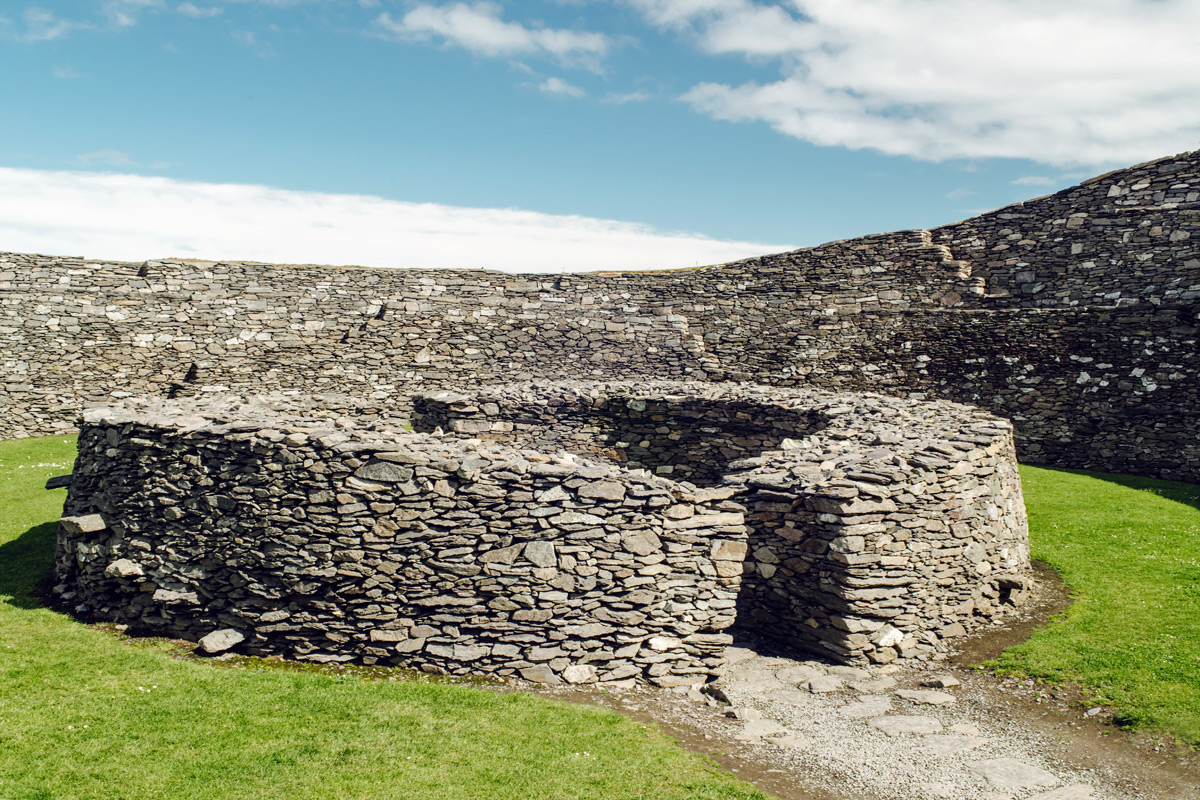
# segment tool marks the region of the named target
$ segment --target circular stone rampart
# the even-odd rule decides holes
[[[1027,522],[1009,423],[976,408],[944,401],[920,402],[871,394],[844,394],[743,384],[652,382],[529,383],[487,388],[467,394],[444,392],[415,397],[414,425],[546,450],[557,450],[682,481],[722,498],[717,513],[743,516],[746,537],[736,545],[737,559],[716,564],[722,576],[740,575],[737,612],[739,625],[792,647],[846,662],[885,662],[944,650],[943,640],[962,635],[1025,601],[1029,572]],[[667,526],[703,525],[704,514],[684,508],[666,512],[676,516]]]
[[[405,431],[383,421],[356,424],[354,410],[305,397],[126,403],[86,413],[56,554],[57,593],[81,613],[128,624],[133,631],[200,640],[205,648],[313,660],[396,664],[455,674],[494,673],[547,682],[650,682],[665,686],[695,686],[717,673],[735,621],[809,651],[849,662],[922,655],[1022,599],[1027,567],[1024,514],[1008,424],[965,405],[691,383],[529,385],[417,397],[417,428],[442,427],[446,434]]]

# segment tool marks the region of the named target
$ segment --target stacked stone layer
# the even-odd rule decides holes
[[[494,673],[550,682],[647,681],[666,686],[701,684],[718,670],[735,621],[799,647],[848,662],[930,654],[945,639],[991,619],[1022,600],[1028,567],[1024,513],[1008,424],[967,406],[730,385],[571,383],[501,387],[479,395],[437,394],[417,398],[419,427],[446,427],[448,435],[404,432],[380,421],[361,428],[341,400],[331,415],[324,398],[127,403],[86,414],[56,554],[59,596],[87,612],[146,632],[201,641],[203,647],[316,660],[400,664],[456,674]]]
[[[166,396],[270,387],[370,396],[385,410],[407,412],[412,394],[438,388],[540,378],[729,380],[948,399],[976,404],[1016,422],[1018,452],[1029,462],[1200,480],[1200,151],[1104,175],[1071,189],[937,229],[870,236],[696,270],[639,274],[509,275],[485,271],[348,269],[260,264],[168,261],[122,264],[0,253],[0,435],[12,437],[69,429],[79,409],[129,394]]]
[[[468,395],[449,392],[417,396],[414,424],[520,445],[553,448],[704,485],[721,486],[744,514],[746,534],[741,561],[717,566],[742,573],[738,611],[741,626],[801,650],[843,661],[889,662],[898,656],[919,656],[1022,603],[1028,586],[1027,524],[1009,424],[976,409],[944,402],[916,402],[874,395],[845,395],[744,385],[652,382],[522,384],[488,388]]]
[[[184,406],[136,404],[88,413],[55,556],[61,597],[99,617],[129,624],[135,631],[207,641],[209,635],[249,653],[311,660],[398,664],[454,674],[495,673],[548,682],[645,680],[664,686],[701,684],[717,666],[735,615],[738,576],[721,566],[728,546],[744,539],[741,516],[722,512],[721,492],[705,492],[567,456],[555,458],[502,445],[408,433],[383,426],[361,431],[347,418],[305,417],[226,399]],[[695,511],[692,524],[675,527],[663,512],[684,504]]]

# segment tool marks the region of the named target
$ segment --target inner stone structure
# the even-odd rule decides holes
[[[695,686],[718,673],[735,625],[775,639],[786,647],[853,664],[924,656],[1024,600],[1028,571],[1027,530],[1009,423],[972,407],[951,403],[730,384],[566,381],[425,394],[414,398],[414,433],[366,410],[362,402],[308,395],[175,401],[128,401],[86,413],[56,555],[57,593],[80,610],[149,633],[201,640],[210,648],[315,660],[397,664],[456,674],[493,673],[549,682],[650,682],[664,686]]]
[[[451,432],[516,443],[540,449],[559,449],[622,466],[643,469],[700,486],[720,485],[732,462],[780,448],[785,441],[801,439],[828,425],[827,417],[803,405],[779,401],[797,393],[693,383],[592,383],[547,383],[498,387],[467,395],[450,392],[422,395],[415,398],[414,425],[419,431],[442,427]]]

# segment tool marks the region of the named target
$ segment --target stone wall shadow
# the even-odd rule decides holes
[[[29,529],[17,538],[0,545],[0,603],[20,609],[46,608],[47,603],[41,598],[39,588],[49,577],[52,570],[58,526],[58,522],[47,522]]]
[[[840,632],[829,625],[830,614],[846,613],[849,609],[843,600],[820,590],[818,576],[827,544],[819,526],[788,521],[804,514],[803,491],[796,485],[786,486],[760,480],[752,480],[752,489],[738,499],[747,507],[747,554],[742,566],[742,580],[737,599],[735,623],[728,632],[738,639],[758,642],[760,648],[778,655],[838,662],[854,654],[839,646]]]

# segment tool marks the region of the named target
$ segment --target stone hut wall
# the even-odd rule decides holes
[[[738,626],[796,649],[847,662],[880,662],[931,653],[945,641],[1000,616],[1024,599],[1028,574],[1027,525],[1009,424],[966,406],[765,387],[644,382],[636,383],[575,383],[493,386],[469,395],[447,392],[416,397],[415,424],[525,446],[554,447],[628,466],[719,485],[731,513],[745,516],[746,544],[734,544],[740,558],[718,564],[721,574],[741,573]],[[694,522],[690,507],[682,504],[665,512],[682,526]]]
[[[701,486],[719,485],[731,470],[730,463],[781,447],[785,441],[803,438],[825,427],[825,418],[815,409],[772,401],[767,394],[749,392],[743,387],[722,392],[701,384],[650,382],[641,391],[635,384],[561,382],[491,390],[466,395],[448,391],[414,397],[413,429],[426,432],[442,426],[448,432],[513,443],[549,452],[564,451],[631,469],[638,469]]]
[[[408,412],[411,394],[433,389],[537,378],[738,380],[943,398],[979,404],[1017,422],[1017,450],[1030,462],[1200,479],[1200,376],[1195,363],[1200,315],[1200,151],[1105,175],[1065,191],[938,229],[876,235],[701,269],[639,274],[508,275],[483,271],[393,270],[171,261],[120,264],[0,253],[0,436],[34,435],[70,427],[79,409],[129,394],[185,395],[226,388],[258,390],[259,386],[361,395],[393,411]]]
[[[242,652],[310,660],[394,664],[453,674],[491,673],[547,682],[647,681],[666,686],[702,684],[718,666],[736,610],[740,574],[724,566],[746,542],[741,513],[727,513],[713,496],[648,475],[635,475],[585,460],[550,457],[498,444],[335,425],[332,418],[297,417],[257,407],[219,409],[209,406],[131,406],[92,412],[85,421],[55,558],[59,596],[85,614],[128,624],[137,632],[196,640],[219,631]],[[694,510],[690,525],[680,526],[665,512],[682,504]]]
[[[1009,423],[958,404],[720,384],[574,383],[491,388],[476,396],[446,393],[418,397],[419,423],[470,432],[446,435],[402,432],[381,421],[365,428],[316,400],[137,402],[87,412],[58,541],[55,592],[79,612],[130,625],[137,632],[200,640],[203,647],[312,660],[399,664],[453,674],[492,673],[548,682],[648,681],[663,686],[697,686],[717,672],[734,622],[793,647],[854,664],[933,654],[948,639],[1001,616],[1024,599],[1028,567],[1027,533]],[[624,449],[593,437],[611,430],[654,433]],[[676,463],[711,486],[667,478]],[[671,438],[698,428],[704,438]]]

